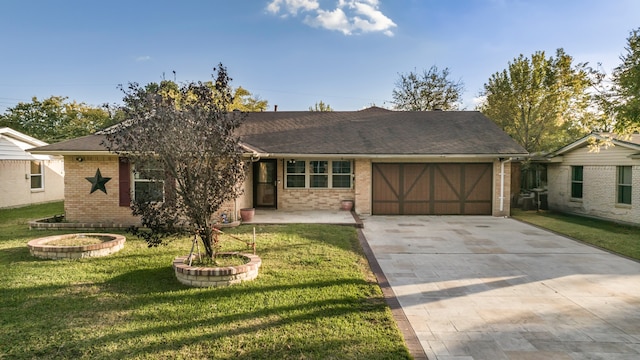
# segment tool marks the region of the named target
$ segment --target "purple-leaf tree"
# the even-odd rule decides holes
[[[241,186],[245,179],[245,165],[235,132],[244,116],[242,112],[230,110],[233,99],[229,76],[225,67],[221,63],[214,71],[214,82],[191,82],[178,85],[171,81],[149,84],[143,87],[133,82],[121,90],[125,93],[121,110],[126,120],[105,130],[106,140],[104,144],[131,164],[134,176],[146,180],[135,189],[131,207],[134,215],[140,216],[144,230],[138,232],[147,242],[149,246],[156,246],[173,236],[187,232],[199,237],[209,258],[214,259],[219,249],[213,228],[213,216],[223,203],[237,198],[242,192]]]

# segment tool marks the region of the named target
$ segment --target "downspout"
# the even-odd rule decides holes
[[[504,193],[505,185],[504,180],[505,172],[505,163],[511,162],[514,158],[509,158],[505,160],[500,159],[501,165],[501,170],[500,174],[501,178],[500,193],[500,204],[499,211],[502,213],[504,210]]]

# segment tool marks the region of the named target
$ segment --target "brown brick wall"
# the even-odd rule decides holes
[[[65,210],[67,220],[74,222],[129,225],[139,223],[138,219],[132,216],[130,207],[119,207],[118,156],[83,156],[83,162],[78,162],[75,156],[65,156]],[[359,159],[354,161],[355,180],[352,189],[284,189],[283,162],[280,158],[277,165],[278,195],[278,210],[339,210],[342,200],[354,200],[356,213],[367,215],[371,213],[371,160]],[[500,203],[501,169],[500,162],[496,160],[493,164],[493,216],[510,216],[511,167],[509,162],[505,164],[503,210],[500,212]],[[253,207],[251,170],[249,170],[244,193],[237,200],[226,203],[216,215],[217,219],[224,211],[231,221],[238,219],[240,208]],[[106,184],[107,195],[100,191],[89,194],[91,185],[85,177],[93,177],[99,167],[103,177],[111,177],[110,181]]]
[[[284,171],[283,164],[283,160],[279,159],[277,163],[277,197],[278,209],[287,211],[296,210],[339,210],[341,205],[341,200],[355,200],[355,189],[284,189],[285,180],[283,177]]]
[[[354,183],[355,197],[355,210],[358,214],[367,215],[371,215],[372,189],[371,179],[372,173],[371,160],[367,159],[360,159],[355,161],[355,179]]]
[[[130,225],[139,223],[138,219],[131,215],[131,208],[119,206],[119,162],[117,156],[82,156],[83,162],[77,161],[78,156],[65,156],[64,162],[65,170],[65,216],[68,221],[73,222],[110,224],[125,224]],[[94,176],[99,168],[102,176],[112,178],[105,185],[108,194],[98,190],[90,194],[91,183],[85,178]]]

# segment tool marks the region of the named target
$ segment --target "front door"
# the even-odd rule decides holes
[[[254,187],[253,191],[254,195],[254,207],[269,208],[277,208],[277,189],[276,185],[277,177],[277,160],[261,160],[253,164],[254,183]]]

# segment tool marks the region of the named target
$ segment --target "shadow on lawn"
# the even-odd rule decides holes
[[[8,265],[13,263],[38,259],[30,255],[29,248],[25,245],[23,246],[9,247],[0,249],[0,263]]]
[[[27,327],[51,327],[50,321],[57,318],[55,327],[67,333],[63,343],[51,341],[14,347],[10,355],[19,358],[62,358],[87,357],[116,358],[166,356],[167,350],[175,355],[185,351],[218,358],[222,355],[214,351],[226,346],[231,353],[225,355],[236,359],[316,357],[320,354],[334,358],[348,358],[356,355],[360,358],[407,358],[405,347],[379,349],[375,345],[358,347],[358,342],[368,341],[364,336],[348,336],[339,340],[331,327],[318,338],[297,341],[299,333],[331,318],[345,319],[356,312],[358,316],[371,312],[371,326],[375,326],[379,313],[385,311],[384,300],[373,302],[369,299],[345,297],[331,290],[339,287],[358,286],[367,283],[362,280],[347,279],[319,282],[307,282],[294,285],[277,285],[257,288],[241,286],[215,289],[186,289],[166,284],[135,291],[136,286],[142,286],[144,277],[162,274],[166,270],[159,268],[129,272],[104,283],[77,287],[43,286],[29,289],[31,301],[29,308],[35,310],[33,320]],[[114,288],[122,289],[121,283],[127,283],[126,294],[107,299],[99,298],[105,286],[110,290]],[[320,301],[304,296],[306,290],[316,291],[326,287],[329,297]],[[215,304],[228,297],[238,299],[232,310],[216,309]],[[93,316],[92,322],[111,322],[97,331],[90,331],[94,326],[85,319]],[[278,304],[278,298],[269,295],[278,292],[289,296],[284,304]],[[357,347],[359,353],[348,356],[348,348]],[[46,294],[59,298],[60,302],[43,299]],[[43,301],[49,301],[46,309],[38,305]],[[195,311],[186,310],[182,306],[199,308]],[[265,332],[275,331],[276,335],[264,336]],[[20,342],[31,340],[18,338],[12,340]],[[77,332],[83,332],[83,336],[72,336]],[[371,352],[363,355],[362,349]],[[151,277],[157,282],[161,278]]]

